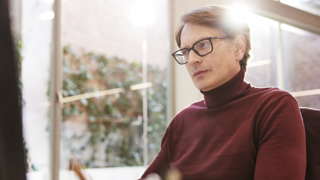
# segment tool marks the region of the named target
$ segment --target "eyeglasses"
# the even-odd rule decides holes
[[[224,39],[228,37],[224,36],[221,36],[219,37],[211,37],[200,40],[193,44],[194,45],[190,48],[184,48],[177,51],[172,54],[172,55],[179,64],[182,65],[188,63],[189,55],[191,50],[193,50],[198,56],[202,57],[212,52],[213,51],[213,47],[211,39]]]

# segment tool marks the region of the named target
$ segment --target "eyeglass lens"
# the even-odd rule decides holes
[[[201,41],[200,41],[195,44],[194,44],[193,48],[196,54],[201,55],[199,56],[205,55],[211,52],[212,50],[212,46],[210,42],[210,40],[206,39]],[[178,62],[182,63],[186,63],[188,61],[189,57],[190,50],[188,49],[183,49],[175,53],[175,57]]]

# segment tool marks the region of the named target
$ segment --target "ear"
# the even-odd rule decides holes
[[[239,35],[233,40],[233,44],[235,56],[237,61],[238,61],[242,60],[246,49],[246,40],[244,36],[243,35]]]

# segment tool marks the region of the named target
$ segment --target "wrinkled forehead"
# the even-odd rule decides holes
[[[220,30],[215,28],[197,24],[191,23],[186,23],[183,28],[180,36],[181,42],[180,49],[184,48],[188,48],[192,47],[193,44],[198,41],[205,38],[219,36],[224,36],[224,33]]]

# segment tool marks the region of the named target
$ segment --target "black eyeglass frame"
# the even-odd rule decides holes
[[[209,37],[204,39],[198,40],[200,41],[195,42],[191,48],[186,48],[180,49],[178,50],[173,53],[172,54],[172,55],[177,62],[178,64],[183,65],[187,63],[188,63],[188,61],[184,63],[181,63],[176,59],[175,54],[180,51],[183,50],[188,50],[190,52],[192,49],[198,56],[202,57],[205,56],[209,54],[213,51],[213,47],[211,39],[224,39],[228,37],[226,36],[219,36],[215,37]],[[211,44],[211,48],[210,52],[207,53],[203,55],[200,55],[198,51],[194,49],[194,46],[198,43],[204,40],[209,40],[210,44]]]

